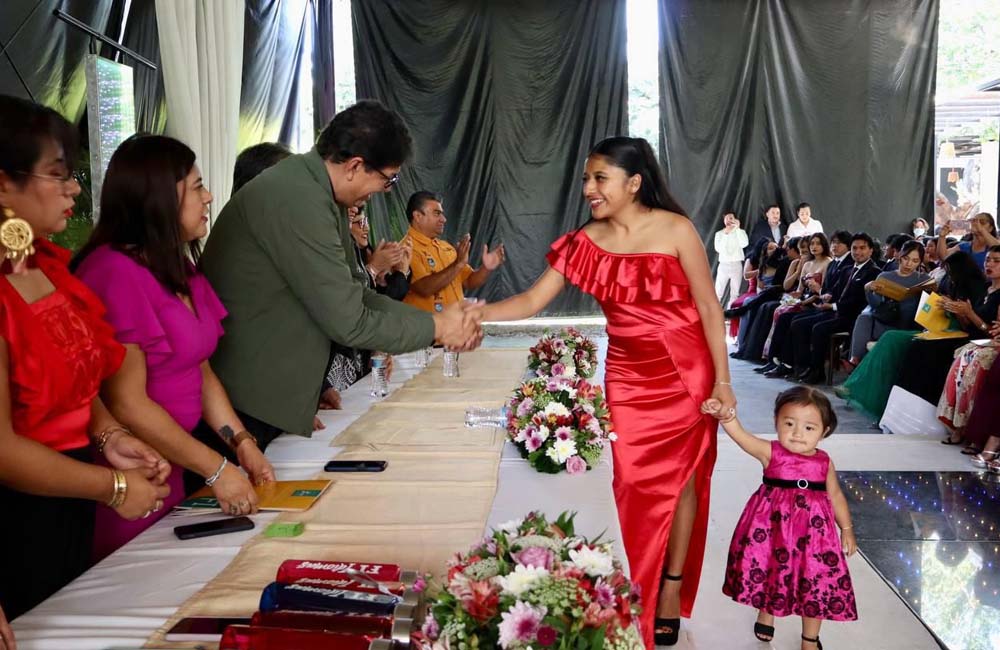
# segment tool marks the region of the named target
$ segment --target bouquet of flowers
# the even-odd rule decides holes
[[[509,403],[507,411],[507,424],[508,436],[535,469],[545,473],[558,473],[564,469],[570,474],[578,474],[592,468],[598,460],[605,445],[617,439],[609,419],[609,411],[600,387],[591,384],[583,379],[563,377],[539,377],[523,383],[515,392]]]
[[[573,521],[575,514],[564,513],[552,524],[540,513],[531,513],[526,518],[503,524],[465,553],[456,555],[450,563],[445,586],[430,603],[428,615],[416,639],[421,650],[497,648],[518,650],[536,648],[603,650],[640,650],[643,646],[636,624],[639,612],[638,595],[613,556],[610,544],[575,536]]]
[[[539,376],[557,376],[592,378],[597,369],[597,345],[574,328],[567,327],[554,334],[547,330],[537,344],[530,349],[528,365]]]

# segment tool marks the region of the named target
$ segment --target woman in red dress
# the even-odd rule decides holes
[[[722,414],[735,407],[728,366],[721,308],[717,300],[704,246],[693,225],[670,194],[648,142],[640,138],[614,137],[600,142],[587,157],[582,189],[591,209],[592,220],[579,230],[557,239],[548,255],[549,267],[529,291],[485,308],[484,321],[524,319],[541,311],[570,282],[597,298],[606,316],[609,340],[605,384],[618,441],[613,444],[614,488],[632,579],[641,587],[645,645],[673,645],[678,640],[680,616],[690,617],[698,587],[707,531],[710,475],[715,462],[717,421],[700,413],[700,404],[711,396],[723,402]]]
[[[30,609],[84,571],[89,565],[95,502],[106,502],[121,516],[133,520],[160,508],[169,489],[163,484],[171,467],[159,454],[132,436],[109,413],[97,395],[102,381],[117,370],[125,353],[102,318],[104,310],[99,300],[67,270],[69,254],[45,238],[64,229],[80,187],[71,174],[76,130],[53,110],[0,94],[0,261],[4,261],[0,281],[0,512],[10,527],[0,537],[0,604],[11,619]],[[90,463],[94,442],[112,467],[100,467]],[[13,639],[4,639],[0,648],[13,646]]]

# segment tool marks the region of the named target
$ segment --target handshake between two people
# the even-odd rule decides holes
[[[441,311],[433,314],[435,330],[435,343],[440,344],[453,351],[466,352],[478,348],[483,339],[482,323],[484,318],[485,301],[468,298],[463,301],[450,304]]]

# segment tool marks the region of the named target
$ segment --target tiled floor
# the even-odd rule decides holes
[[[955,447],[941,446],[937,435],[882,435],[866,418],[844,407],[829,391],[841,422],[837,432],[822,444],[835,463],[849,501],[858,534],[860,552],[849,560],[859,609],[858,622],[824,624],[821,633],[825,648],[932,650],[943,647],[953,650],[1000,650],[1000,485],[976,471]],[[799,648],[799,620],[792,618],[778,619],[776,639],[767,645],[756,640],[751,633],[755,611],[732,601],[720,593],[726,554],[733,529],[745,503],[759,483],[762,468],[720,431],[718,460],[713,479],[708,547],[694,617],[684,621],[678,650]],[[765,436],[773,431],[772,406],[775,395],[792,384],[759,376],[747,362],[730,361],[742,421],[747,428]],[[522,335],[515,337],[492,337],[488,345],[532,345],[538,336]],[[607,339],[600,337],[602,359]]]

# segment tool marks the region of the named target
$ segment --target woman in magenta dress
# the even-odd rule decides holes
[[[734,413],[712,399],[706,402],[703,411],[723,416],[723,428],[744,451],[760,461],[764,468],[763,483],[748,501],[732,537],[722,593],[759,611],[753,631],[758,640],[769,642],[774,638],[773,617],[795,615],[802,617],[801,650],[822,650],[819,635],[822,620],[847,621],[857,620],[857,608],[846,558],[857,550],[847,502],[841,490],[832,461],[817,445],[836,428],[837,419],[827,397],[815,389],[802,386],[783,391],[776,399],[774,411],[777,441],[766,441],[744,430]]]
[[[715,462],[717,421],[699,412],[702,402],[711,396],[728,408],[735,407],[725,346],[723,319],[701,238],[676,201],[672,199],[649,144],[640,138],[614,137],[600,142],[587,157],[582,189],[593,218],[583,228],[557,239],[548,255],[549,267],[529,291],[485,308],[484,320],[514,320],[539,313],[570,282],[597,298],[606,316],[609,340],[605,386],[618,441],[613,445],[614,489],[632,579],[642,588],[642,631],[647,647],[677,643],[681,616],[690,617],[699,582],[707,530],[710,476]]]
[[[206,279],[196,268],[201,239],[207,232],[207,207],[213,197],[203,185],[193,152],[179,141],[161,136],[138,136],[125,141],[111,158],[103,188],[100,219],[88,243],[73,262],[77,275],[103,300],[116,337],[127,349],[121,371],[103,386],[109,408],[139,437],[161,452],[174,466],[170,476],[171,496],[162,514],[185,497],[183,470],[188,469],[209,484],[226,514],[239,515],[256,511],[256,495],[248,478],[220,454],[189,434],[203,418],[214,432],[226,426],[236,436],[230,440],[239,462],[255,482],[274,479],[272,468],[234,413],[224,389],[207,362],[223,332],[221,322],[227,313]],[[107,508],[98,508],[94,553],[97,560],[131,539],[154,521],[153,517],[137,522],[118,522]]]

